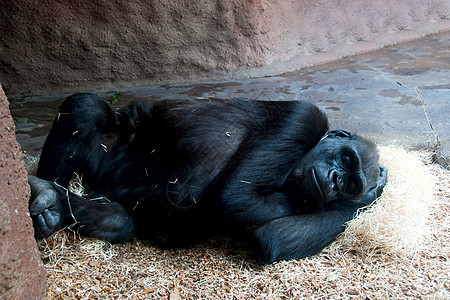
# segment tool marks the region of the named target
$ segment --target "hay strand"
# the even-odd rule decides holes
[[[72,232],[61,232],[39,243],[41,254],[48,272],[47,299],[232,299],[367,299],[450,299],[449,273],[450,247],[450,172],[436,165],[429,165],[427,155],[409,152],[397,147],[381,147],[381,161],[389,170],[389,182],[382,197],[372,207],[350,223],[346,233],[322,253],[305,259],[280,262],[266,266],[261,266],[254,263],[247,252],[228,239],[217,238],[188,249],[160,249],[142,241],[113,245],[100,241],[81,238]]]

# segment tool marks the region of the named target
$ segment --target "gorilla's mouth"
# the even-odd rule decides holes
[[[325,199],[324,198],[323,192],[320,186],[317,178],[315,169],[313,168],[311,168],[312,177],[316,187],[319,192],[319,193],[321,197],[321,199]]]

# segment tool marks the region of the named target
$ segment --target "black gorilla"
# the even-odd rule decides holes
[[[30,210],[37,237],[46,237],[66,226],[71,226],[83,235],[115,242],[124,242],[136,236],[155,240],[164,245],[181,245],[218,230],[231,229],[246,235],[259,260],[265,262],[304,257],[315,254],[334,240],[358,209],[368,205],[380,195],[385,184],[387,172],[378,162],[375,146],[360,137],[342,130],[328,131],[328,122],[324,113],[312,104],[297,101],[285,102],[254,101],[241,99],[225,100],[209,99],[136,102],[115,111],[106,100],[92,94],[77,94],[68,98],[62,105],[43,148],[36,178],[29,175],[31,190]],[[81,175],[88,193],[85,198],[70,193],[62,187],[67,185],[74,172]]]

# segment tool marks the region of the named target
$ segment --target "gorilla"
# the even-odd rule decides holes
[[[316,254],[333,241],[345,228],[345,223],[353,218],[356,212],[370,204],[380,195],[386,182],[387,170],[379,163],[375,145],[359,136],[343,130],[330,130],[326,116],[316,105],[298,101],[259,101],[244,99],[197,99],[146,101],[135,102],[116,110],[105,99],[93,94],[75,94],[66,99],[62,105],[44,145],[36,177],[29,175],[31,191],[29,208],[37,238],[44,238],[68,226],[84,236],[101,239],[114,243],[124,242],[136,237],[155,241],[162,246],[183,246],[216,233],[233,232],[245,242],[260,262],[267,263],[304,257]],[[82,197],[69,192],[66,188],[74,173],[82,175],[87,194]]]

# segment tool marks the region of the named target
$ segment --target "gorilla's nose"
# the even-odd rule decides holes
[[[330,174],[330,184],[331,190],[335,191],[337,193],[341,191],[345,188],[345,182],[344,184],[343,174],[342,174],[336,170],[332,170]]]

